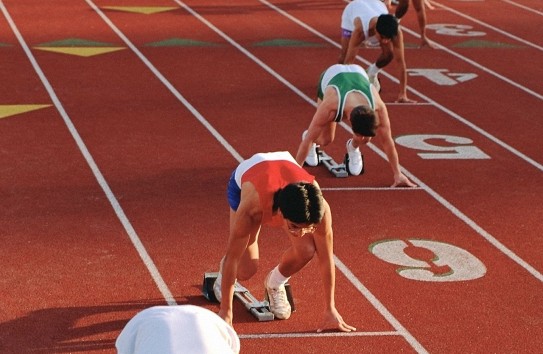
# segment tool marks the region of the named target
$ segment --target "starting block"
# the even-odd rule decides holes
[[[234,298],[238,299],[252,315],[260,321],[270,321],[274,320],[274,316],[270,309],[268,301],[259,301],[252,295],[248,289],[243,286],[237,281],[234,286]],[[218,302],[213,290],[213,286],[218,275],[218,272],[205,272],[202,288],[202,292],[207,301]],[[288,300],[291,305],[292,313],[295,309],[289,283],[285,285]]]
[[[317,149],[319,164],[323,164],[329,171],[337,177],[345,178],[349,176],[345,163],[338,164],[335,160],[323,151],[324,150]]]

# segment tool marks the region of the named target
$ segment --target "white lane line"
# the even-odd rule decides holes
[[[395,188],[387,187],[322,187],[321,190],[326,191],[392,191],[396,192],[401,191],[413,191],[422,190],[422,188],[418,187],[399,187]]]
[[[158,269],[149,255],[113,193],[94,160],[55,92],[32,53],[7,10],[1,0],[0,1],[0,8],[17,39],[26,55],[49,95],[56,108],[60,114],[83,156],[107,198],[129,237],[160,291],[169,305],[175,305],[176,302],[171,292],[162,277]]]
[[[351,282],[368,300],[376,309],[406,340],[418,353],[427,353],[427,351],[410,332],[406,329],[370,291],[369,289],[365,287],[362,283],[350,270],[337,256],[333,256],[337,267]]]
[[[543,16],[543,12],[541,11],[536,10],[530,7],[508,0],[502,0],[502,1],[512,5],[534,13],[539,15]]]
[[[371,336],[401,336],[401,334],[397,332],[393,331],[377,331],[373,332],[329,332],[313,333],[309,332],[303,333],[267,333],[245,334],[239,334],[240,339],[264,339],[287,338],[306,338],[315,337],[319,338],[324,337],[348,337]]]

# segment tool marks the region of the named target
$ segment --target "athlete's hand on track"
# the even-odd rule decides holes
[[[405,175],[401,174],[399,176],[395,176],[394,178],[394,182],[391,186],[392,188],[402,186],[413,187],[417,187],[417,185],[410,181]]]
[[[347,332],[356,331],[356,328],[345,323],[342,317],[335,308],[329,311],[326,311],[323,321],[317,332],[320,333],[324,330],[332,328],[336,328],[343,332]]]
[[[420,43],[419,48],[423,48],[427,47],[433,49],[437,49],[437,46],[431,42],[431,41],[426,38],[422,38]]]
[[[417,103],[417,101],[407,98],[407,96],[399,96],[397,100],[394,102],[399,103]]]

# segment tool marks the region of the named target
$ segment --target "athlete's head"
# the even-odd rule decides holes
[[[304,225],[313,225],[318,223],[322,220],[324,213],[324,202],[321,190],[315,184],[304,182],[290,183],[278,191],[274,195],[274,202],[273,211],[280,210],[284,218],[292,223]]]
[[[351,126],[354,133],[362,136],[373,137],[375,136],[376,123],[376,119],[375,112],[368,106],[365,105],[355,106],[351,112],[350,117]]]
[[[398,21],[396,17],[390,14],[381,14],[378,18],[376,25],[376,30],[383,38],[388,39],[392,39],[397,36],[398,32],[398,28],[399,26]]]

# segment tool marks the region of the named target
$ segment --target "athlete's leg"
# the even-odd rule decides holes
[[[435,48],[435,46],[429,42],[426,33],[426,28],[427,22],[425,6],[426,2],[425,0],[413,0],[413,5],[416,11],[418,23],[420,31],[421,39],[421,47],[425,46],[429,46],[431,48]]]
[[[312,235],[308,234],[302,237],[294,236],[287,231],[292,245],[283,253],[279,265],[272,270],[267,276],[264,283],[266,293],[266,297],[269,302],[271,311],[278,319],[288,319],[291,314],[291,306],[288,300],[285,284],[291,276],[300,270],[311,261],[315,254],[316,249]]]
[[[307,234],[302,237],[294,236],[287,232],[291,243],[291,245],[282,255],[279,265],[279,272],[286,277],[289,277],[296,273],[305,267],[313,258],[315,256],[316,248],[312,234]]]
[[[259,236],[260,226],[251,231],[251,233],[247,248],[241,257],[240,262],[238,266],[237,279],[241,281],[249,279],[256,273],[258,269],[259,259],[258,236]],[[233,222],[235,215],[235,211],[231,209],[230,212],[230,228],[234,227],[233,226]]]
[[[381,69],[388,65],[392,60],[394,56],[392,40],[381,40],[380,42],[381,48],[381,52],[376,61],[375,62],[375,66],[376,64],[377,68]]]
[[[343,30],[342,29],[341,42],[341,50],[340,55],[338,59],[338,63],[340,64],[344,64],[346,55],[347,53],[351,35],[349,31]]]
[[[323,129],[320,136],[319,137],[316,141],[316,144],[323,147],[328,145],[334,141],[337,124],[336,122],[329,122]]]

